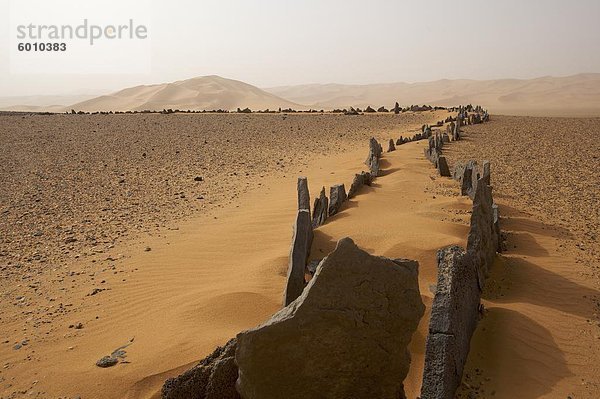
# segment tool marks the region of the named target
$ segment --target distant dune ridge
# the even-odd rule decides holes
[[[240,81],[223,78],[215,75],[199,77],[170,83],[137,86],[70,105],[33,104],[30,98],[26,104],[10,102],[8,98],[0,99],[0,110],[47,111],[60,112],[74,109],[78,111],[133,111],[173,109],[186,110],[234,110],[248,107],[253,110],[292,108],[297,110],[346,108],[350,106],[364,108],[369,105],[376,109],[382,105],[390,109],[397,100],[401,105],[424,104],[448,106],[471,103],[483,104],[493,113],[499,114],[555,116],[600,116],[600,73],[588,73],[564,77],[545,77],[529,79],[470,80],[466,79],[413,83],[388,83],[361,85],[329,84],[313,84],[275,87],[262,89]]]
[[[300,105],[284,99],[243,82],[212,75],[200,77],[169,83],[138,86],[124,89],[113,94],[102,96],[75,104],[69,107],[78,111],[134,111],[171,109],[188,110],[214,110],[218,109],[231,110],[238,108],[266,109],[291,108],[304,108]]]
[[[502,113],[518,115],[600,115],[600,72],[562,77],[545,77],[523,80],[518,79],[476,80],[442,80],[418,83],[388,83],[363,85],[315,84],[267,88],[266,91],[289,100],[317,108],[335,108],[351,106],[363,107],[384,105],[389,108],[397,100],[401,105],[426,104],[448,106],[471,103],[483,104],[493,113]]]

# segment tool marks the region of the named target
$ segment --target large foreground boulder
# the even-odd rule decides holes
[[[197,365],[175,378],[168,379],[164,384],[161,391],[161,399],[241,399],[235,388],[235,384],[238,377],[238,370],[234,359],[236,348],[237,339],[232,339],[224,347],[219,347],[210,355],[204,359]]]
[[[465,250],[457,246],[451,246],[438,251],[438,277],[435,296],[433,301],[428,336],[426,342],[425,361],[423,379],[421,391],[421,399],[453,399],[461,381],[464,367],[466,363],[470,347],[470,341],[479,319],[480,292],[476,267],[471,258],[466,254]]]
[[[351,239],[345,238],[338,242],[336,249],[320,263],[313,278],[298,299],[278,312],[268,321],[259,327],[238,334],[236,361],[239,367],[238,390],[244,399],[378,398],[383,399],[396,399],[404,397],[403,381],[409,371],[410,357],[406,349],[424,311],[418,284],[418,263],[414,261],[389,259],[370,255],[357,247]]]

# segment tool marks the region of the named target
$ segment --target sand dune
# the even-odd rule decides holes
[[[397,100],[401,105],[422,104],[431,104],[449,106],[468,103],[483,104],[493,113],[502,113],[516,115],[600,115],[600,73],[592,73],[563,77],[542,77],[528,80],[510,79],[487,80],[483,81],[463,79],[457,80],[442,80],[409,84],[404,82],[363,85],[315,84],[266,88],[265,90],[280,97],[316,108],[341,108],[351,106],[365,107],[369,105],[376,107],[382,106],[391,107]]]
[[[37,96],[22,96],[0,97],[0,110],[5,111],[41,112],[63,112],[66,105],[85,101],[97,97],[97,95],[39,95]]]
[[[240,81],[228,79],[213,75],[200,77],[169,83],[138,86],[124,89],[115,93],[70,105],[67,109],[74,109],[78,111],[132,111],[173,109],[188,110],[214,110],[218,109],[231,110],[248,107],[254,110],[262,109],[294,108],[298,109],[304,107]]]
[[[312,84],[274,87],[262,89],[242,82],[213,75],[200,77],[169,83],[131,87],[112,94],[91,98],[79,99],[72,105],[74,97],[64,96],[50,96],[18,98],[0,98],[0,109],[16,111],[44,111],[61,112],[73,110],[79,111],[132,111],[173,109],[188,110],[209,110],[220,109],[231,110],[248,107],[254,110],[286,108],[303,109],[311,108],[328,110],[353,106],[363,108],[370,105],[376,108],[383,105],[389,108],[397,101],[402,105],[421,104],[431,104],[447,106],[470,103],[485,104],[492,113],[516,115],[560,116],[600,116],[600,73],[589,73],[563,77],[542,77],[534,79],[458,80],[445,79],[431,82],[409,83],[402,82],[360,85],[330,84]]]

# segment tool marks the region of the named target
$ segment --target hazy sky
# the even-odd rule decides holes
[[[11,74],[9,50],[13,43],[9,38],[13,33],[9,27],[9,0],[0,0],[0,96],[17,95],[90,93],[106,92],[137,84],[157,83],[213,74],[244,81],[261,87],[308,83],[370,83],[404,81],[410,82],[454,78],[528,78],[549,75],[561,76],[585,72],[600,72],[600,0],[559,1],[555,0],[450,1],[446,0],[409,1],[391,0],[262,0],[211,1],[191,0],[152,1],[149,31],[151,64],[147,73],[123,75],[109,74]],[[60,10],[79,19],[77,4],[83,4],[82,0],[73,1],[74,7]],[[111,11],[117,17],[128,18],[137,16],[121,15],[118,7]],[[38,0],[51,6],[54,0]]]

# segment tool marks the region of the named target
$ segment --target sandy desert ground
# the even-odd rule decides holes
[[[264,320],[280,307],[296,200],[296,176],[307,175],[314,196],[324,184],[350,183],[355,172],[363,170],[368,138],[373,135],[381,141],[399,137],[448,115],[444,112],[415,114],[347,116],[335,115],[219,115],[0,116],[2,186],[2,271],[0,319],[1,397],[155,398],[164,378],[178,374],[238,332]],[[503,230],[507,232],[507,252],[498,258],[484,295],[485,315],[476,332],[460,396],[489,398],[597,398],[600,394],[600,301],[598,273],[598,179],[593,162],[597,153],[598,119],[537,119],[493,116],[488,124],[465,128],[465,140],[449,145],[450,160],[490,158],[495,197],[501,208]],[[351,236],[359,246],[376,255],[417,259],[420,264],[420,289],[429,310],[437,272],[435,254],[441,246],[465,243],[471,206],[469,198],[460,197],[456,182],[439,176],[422,154],[423,142],[412,142],[385,156],[381,164],[386,173],[316,231],[311,255],[318,258],[332,250],[339,237]],[[427,311],[410,346],[413,362],[405,384],[410,398],[418,396],[428,321]],[[128,343],[126,360],[107,370],[94,366],[95,360]]]

